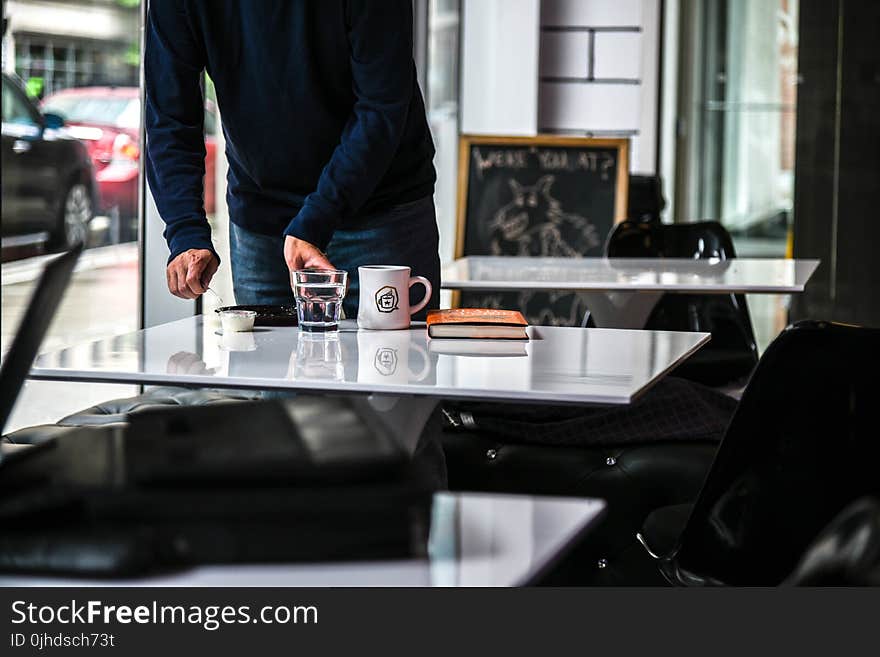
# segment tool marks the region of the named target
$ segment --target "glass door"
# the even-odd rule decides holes
[[[676,221],[719,220],[733,235],[739,256],[783,256],[789,251],[789,237],[793,219],[794,140],[797,88],[798,0],[710,0],[683,3],[685,49],[682,92],[683,142],[679,143],[680,170],[685,174],[678,176]]]

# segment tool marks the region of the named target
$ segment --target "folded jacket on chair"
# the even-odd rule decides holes
[[[737,405],[736,400],[716,390],[694,382],[667,376],[633,403],[623,407],[587,407],[509,404],[490,402],[444,402],[444,417],[447,430],[474,430],[495,435],[511,443],[536,444],[564,446],[595,446],[678,441],[720,441]]]

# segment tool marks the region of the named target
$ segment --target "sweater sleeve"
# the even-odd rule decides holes
[[[285,230],[285,234],[305,240],[323,249],[327,245],[340,221],[353,216],[368,199],[387,171],[399,146],[405,127],[414,85],[412,18],[411,0],[350,0],[347,5],[350,54],[355,102],[338,144],[320,176],[316,190],[306,197],[302,208]]]
[[[204,181],[205,169],[204,116],[201,78],[205,65],[204,52],[193,32],[183,3],[172,0],[150,0],[145,39],[145,78],[146,176],[160,215],[166,225],[164,235],[170,250],[170,260],[188,249],[209,249],[217,256],[211,240],[211,232],[204,209]]]

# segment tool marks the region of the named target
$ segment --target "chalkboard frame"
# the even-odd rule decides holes
[[[629,166],[629,138],[595,138],[541,134],[534,136],[477,135],[463,134],[459,140],[459,155],[455,257],[460,258],[464,256],[464,250],[467,222],[468,189],[471,167],[470,151],[473,145],[500,146],[517,146],[587,148],[591,147],[606,149],[612,148],[617,150],[617,168],[615,186],[615,207],[612,225],[617,224],[626,219],[628,196]]]

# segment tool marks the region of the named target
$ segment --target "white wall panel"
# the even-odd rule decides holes
[[[585,32],[546,32],[541,35],[540,72],[541,76],[564,77],[586,77],[589,64],[589,48],[590,36]]]
[[[638,129],[640,109],[640,90],[637,85],[591,84],[571,84],[541,83],[541,109],[542,123],[560,130],[589,131],[630,131]]]
[[[641,80],[642,74],[642,43],[643,37],[640,32],[596,32],[595,36],[594,53],[594,76],[599,79],[628,79]]]
[[[621,133],[631,138],[630,168],[632,172],[653,173],[656,169],[656,139],[658,119],[660,0],[541,0],[541,19],[540,76],[544,78],[539,87],[539,129],[543,131],[594,134]],[[546,81],[547,77],[570,78],[566,81]]]
[[[657,140],[660,118],[659,82],[661,66],[660,39],[662,19],[659,0],[642,0],[642,38],[640,75],[642,90],[640,106],[640,136],[638,140],[638,149],[633,148],[631,163],[632,170],[643,173],[657,173]]]
[[[543,0],[543,25],[588,25],[596,27],[639,25],[641,21],[642,0]]]
[[[463,133],[482,134],[534,135],[537,131],[538,77],[540,10],[540,0],[464,0],[462,9],[463,21],[461,115],[461,129]]]

